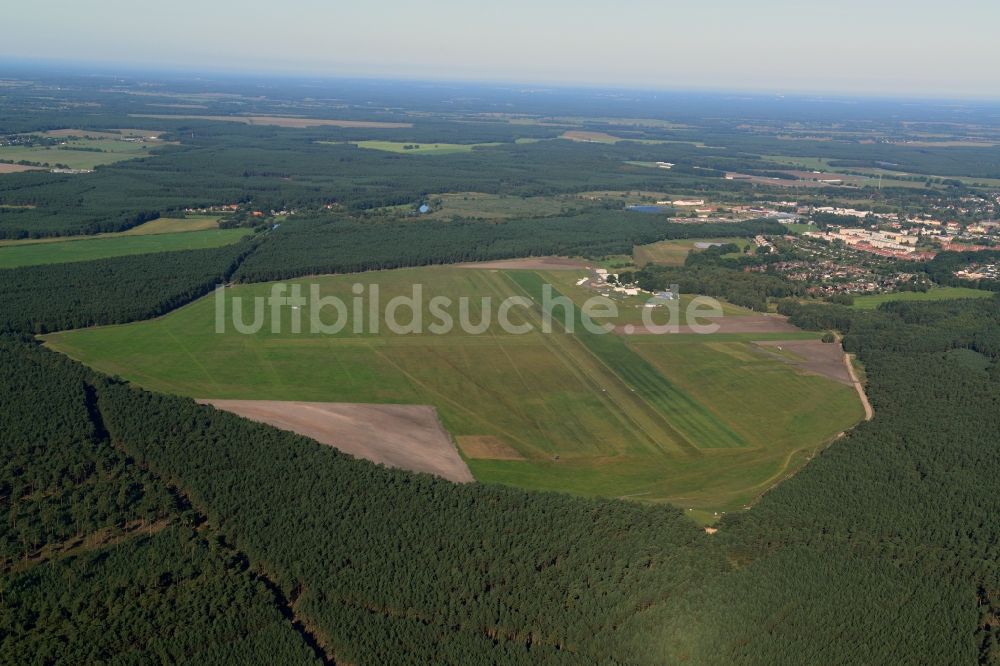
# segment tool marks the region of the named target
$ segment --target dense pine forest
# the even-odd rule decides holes
[[[122,323],[161,315],[203,295],[229,279],[252,247],[249,241],[237,245],[215,249],[182,251],[123,257],[84,262],[35,266],[0,270],[0,330],[41,332],[103,324]]]

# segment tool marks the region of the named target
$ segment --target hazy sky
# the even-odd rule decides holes
[[[651,88],[755,89],[765,91],[814,91],[1000,98],[1000,3],[995,0],[679,0],[497,0],[487,3],[452,0],[328,0],[8,0],[4,6],[0,58],[41,58],[218,71],[301,72],[332,76],[365,76],[606,85]]]

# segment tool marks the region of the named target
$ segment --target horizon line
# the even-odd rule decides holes
[[[539,88],[539,91],[626,92],[649,95],[658,93],[667,94],[739,95],[761,98],[767,97],[805,100],[809,98],[823,97],[846,101],[883,101],[888,102],[1000,104],[1000,93],[989,96],[900,92],[880,92],[827,89],[805,89],[710,86],[670,86],[627,84],[617,85],[605,82],[569,82],[491,78],[473,79],[461,76],[347,72],[330,73],[292,68],[256,69],[233,67],[199,68],[193,65],[171,64],[123,64],[101,60],[69,60],[58,58],[28,57],[0,54],[0,68],[20,67],[78,76],[116,78],[122,75],[185,77],[192,81],[211,78],[254,79],[261,81],[308,81],[326,82],[351,81],[373,83],[406,83],[444,86],[449,85],[465,86]],[[0,78],[14,73],[0,72]],[[96,71],[85,72],[88,67]]]

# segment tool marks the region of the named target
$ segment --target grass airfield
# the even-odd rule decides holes
[[[314,281],[322,296],[339,295],[351,315],[352,284],[378,285],[382,307],[395,296],[410,295],[413,283],[424,285],[424,325],[437,321],[426,305],[434,295],[470,299],[469,321],[482,322],[481,297],[492,298],[494,307],[511,295],[533,300],[530,306],[510,309],[511,325],[530,324],[535,330],[522,336],[505,333],[493,318],[478,336],[457,329],[442,335],[397,335],[387,330],[353,332],[354,320],[336,334],[290,333],[293,318],[301,317],[303,331],[309,331],[310,307],[282,308],[280,332],[266,329],[247,335],[236,333],[230,320],[225,333],[215,333],[215,296],[209,296],[158,319],[126,325],[70,331],[43,336],[46,344],[106,373],[119,376],[150,389],[200,398],[434,404],[477,480],[536,489],[674,503],[707,523],[719,513],[740,508],[802,464],[810,455],[862,418],[862,408],[853,389],[758,352],[753,344],[760,334],[621,336],[565,332],[557,322],[551,334],[542,334],[541,287],[547,282],[578,303],[590,294],[573,284],[583,273],[433,267],[297,280],[307,297]],[[227,288],[228,313],[236,296],[243,299],[244,322],[253,320],[249,297],[270,295],[270,283]],[[747,312],[727,305],[726,316],[743,316]],[[320,317],[329,325],[333,323],[330,307]]]

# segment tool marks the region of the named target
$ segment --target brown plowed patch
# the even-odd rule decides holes
[[[9,173],[14,173],[42,169],[42,167],[31,166],[5,163],[0,163],[0,174]]]
[[[500,460],[526,460],[521,454],[498,437],[492,436],[460,436],[455,438],[459,447],[466,457],[473,459]]]
[[[450,436],[440,423],[435,409],[430,406],[246,400],[212,400],[198,401],[250,419],[300,434],[354,456],[392,467],[433,474],[455,482],[473,482],[474,478],[453,444]]]
[[[785,341],[760,341],[752,343],[769,355],[774,356],[807,372],[824,376],[835,381],[853,387],[854,382],[847,369],[844,359],[844,353],[840,344],[832,343],[824,343],[819,340],[789,340]]]
[[[464,268],[483,269],[516,270],[520,269],[527,270],[579,270],[589,268],[588,264],[582,260],[563,257],[531,257],[533,258],[513,259],[483,262],[472,262],[457,264],[458,267]]]
[[[600,143],[611,144],[616,143],[624,139],[602,132],[575,130],[571,130],[563,133],[560,138],[566,139],[579,142]]]

